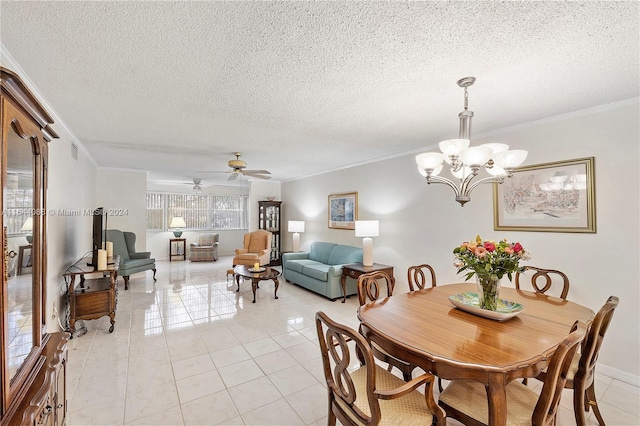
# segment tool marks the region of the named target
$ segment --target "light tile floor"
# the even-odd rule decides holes
[[[230,277],[227,282],[226,271],[231,265],[231,257],[221,257],[216,263],[158,262],[157,282],[153,283],[150,272],[132,275],[128,292],[120,279],[115,331],[110,335],[108,318],[86,322],[87,333],[73,338],[69,344],[67,387],[69,407],[67,425],[325,425],[327,411],[326,393],[314,323],[315,312],[322,310],[335,320],[357,328],[357,298],[352,297],[344,304],[331,301],[281,280],[277,300],[273,296],[274,284],[269,281],[261,282],[256,304],[251,303],[252,298],[250,282],[242,283],[239,294]],[[602,413],[609,426],[640,425],[639,388],[599,375],[596,384]],[[564,391],[558,425],[574,425],[570,391]],[[590,414],[588,424],[597,424]]]

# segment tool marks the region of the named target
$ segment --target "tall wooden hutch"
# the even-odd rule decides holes
[[[263,229],[272,232],[272,241],[270,259],[270,265],[273,266],[281,265],[281,207],[282,201],[259,201],[259,229]]]
[[[47,197],[48,142],[58,137],[50,127],[53,120],[15,72],[1,67],[0,120],[2,124],[0,178],[2,191],[1,204],[2,244],[5,262],[1,262],[2,278],[0,321],[2,344],[0,372],[1,385],[0,410],[0,425],[64,425],[66,410],[66,361],[68,332],[48,333],[45,322],[47,262]],[[23,246],[29,246],[31,261],[27,270],[16,273],[16,252]],[[31,232],[26,224],[32,218]]]

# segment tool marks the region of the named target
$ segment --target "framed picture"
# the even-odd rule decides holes
[[[594,157],[578,159],[527,166],[516,169],[511,178],[506,178],[502,184],[494,184],[494,230],[584,233],[596,233]]]
[[[357,192],[351,192],[353,193],[335,194],[328,195],[328,227],[334,229],[340,229],[355,230],[355,222],[358,216],[358,205]]]

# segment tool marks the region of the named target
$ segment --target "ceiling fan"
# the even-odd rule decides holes
[[[232,154],[236,156],[236,159],[228,161],[228,166],[232,169],[225,171],[199,171],[196,173],[230,173],[228,180],[234,180],[240,175],[241,175],[263,179],[270,179],[272,176],[264,176],[272,174],[266,170],[250,170],[246,169],[247,165],[245,161],[240,160],[241,152],[233,152]]]
[[[193,182],[191,183],[182,183],[185,185],[193,185],[192,189],[194,193],[200,193],[202,190],[203,185],[201,183],[201,179],[199,178],[193,178]]]

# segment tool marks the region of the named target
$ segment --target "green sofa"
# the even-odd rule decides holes
[[[362,262],[363,253],[362,248],[325,242],[312,242],[309,252],[286,253],[282,254],[282,269],[285,280],[308,289],[333,300],[343,297],[341,283],[342,265]],[[346,283],[346,296],[357,294],[357,282],[349,278]]]
[[[120,262],[118,275],[124,277],[125,286],[125,290],[128,290],[129,277],[132,274],[149,270],[153,270],[153,280],[156,281],[156,270],[155,259],[150,257],[151,252],[135,252],[135,243],[136,237],[135,233],[112,229],[106,231],[106,240],[113,242],[113,256],[120,255]]]

